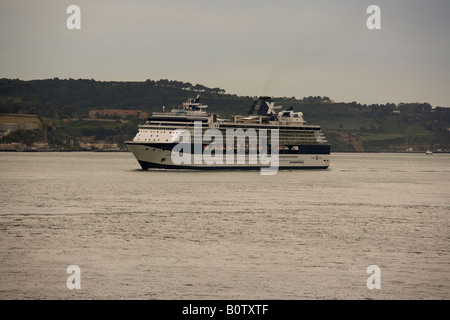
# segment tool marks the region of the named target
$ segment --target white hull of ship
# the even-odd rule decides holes
[[[190,161],[185,161],[189,163],[176,164],[172,161],[172,150],[165,150],[142,144],[136,144],[128,141],[127,145],[129,149],[134,155],[143,169],[154,168],[179,169],[258,169],[262,167],[269,167],[272,163],[264,164],[260,163],[258,154],[256,163],[250,163],[249,154],[245,155],[239,162],[235,154],[233,161],[226,161],[226,152],[223,153],[223,163],[217,163],[218,161],[211,163],[206,163],[203,158],[200,164],[198,159],[194,159],[194,155],[190,155]],[[279,158],[278,169],[325,169],[329,167],[330,159],[330,154],[279,154]]]

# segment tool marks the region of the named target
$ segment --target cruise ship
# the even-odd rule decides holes
[[[255,169],[266,168],[274,166],[278,169],[327,169],[330,164],[330,147],[320,126],[306,124],[302,112],[295,112],[292,107],[282,110],[282,106],[276,106],[272,98],[263,96],[255,99],[246,116],[236,115],[231,119],[221,119],[218,114],[205,112],[207,105],[202,104],[198,96],[187,100],[180,106],[169,111],[164,106],[162,112],[153,112],[144,124],[139,126],[138,132],[132,141],[126,141],[129,150],[133,153],[143,170],[151,168],[178,169]]]

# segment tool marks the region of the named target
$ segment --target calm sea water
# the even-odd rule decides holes
[[[450,155],[400,154],[333,154],[329,170],[283,171],[273,176],[262,176],[256,171],[142,171],[131,153],[0,153],[0,299],[450,299],[450,218]],[[69,290],[66,285],[68,265],[78,265],[81,271],[81,290]],[[380,267],[381,289],[369,290],[366,284],[370,264]]]

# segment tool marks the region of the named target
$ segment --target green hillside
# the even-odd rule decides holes
[[[114,109],[139,110],[146,112],[161,111],[163,105],[168,109],[179,105],[188,98],[200,95],[203,103],[208,105],[208,111],[218,113],[223,117],[228,118],[235,114],[245,114],[255,97],[227,94],[224,89],[206,87],[202,85],[168,80],[150,80],[139,82],[105,82],[81,79],[62,80],[54,79],[26,81],[15,79],[0,79],[0,114],[37,114],[43,123],[42,128],[29,132],[22,130],[5,135],[0,139],[0,143],[8,143],[17,142],[31,145],[35,142],[42,142],[47,136],[47,141],[52,147],[71,150],[82,150],[84,142],[102,141],[124,147],[124,141],[132,138],[137,130],[137,125],[144,121],[132,116],[124,119],[115,118],[98,121],[89,120],[89,111],[96,109]],[[407,150],[422,151],[430,149],[436,151],[450,151],[450,108],[434,107],[427,103],[388,103],[380,105],[363,105],[356,102],[346,103],[334,102],[327,97],[310,97],[299,98],[274,97],[276,104],[285,107],[293,106],[297,110],[303,112],[305,120],[310,124],[321,124],[334,151],[349,151],[384,152],[397,151],[402,152]]]

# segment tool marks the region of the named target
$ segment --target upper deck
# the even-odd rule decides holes
[[[153,112],[146,123],[142,126],[153,126],[157,125],[162,126],[192,126],[196,121],[200,121],[209,127],[218,128],[249,128],[272,129],[303,130],[320,130],[320,125],[307,125],[304,119],[302,112],[294,112],[292,107],[286,110],[275,112],[283,106],[275,106],[275,103],[268,97],[261,97],[253,102],[247,116],[237,115],[233,116],[233,121],[228,121],[219,118],[217,114],[204,112],[208,105],[202,105],[198,96],[194,99],[189,99],[181,107],[173,109],[169,112],[165,112],[165,107],[163,107],[163,112]]]

